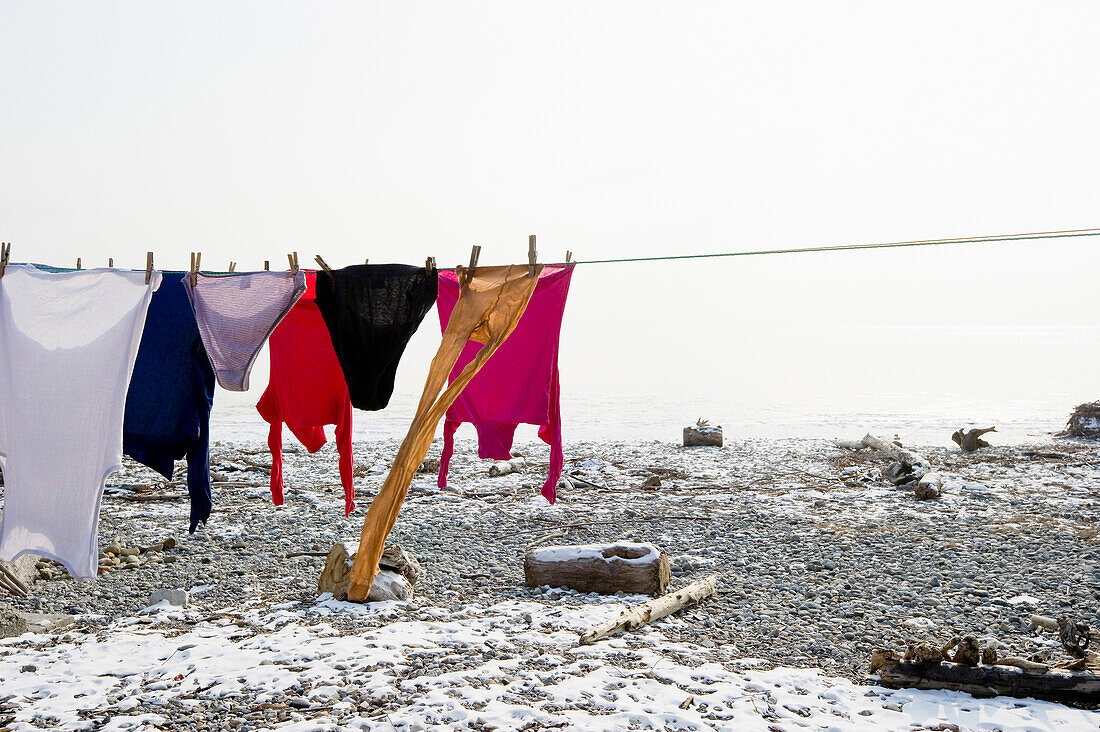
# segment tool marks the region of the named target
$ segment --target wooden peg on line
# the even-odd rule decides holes
[[[270,268],[270,261],[268,260],[264,260],[264,270],[269,272]]]
[[[299,263],[297,251],[287,254],[292,274],[297,274],[299,267]]]
[[[76,263],[76,270],[81,270],[82,268],[81,263],[81,259],[82,258],[78,257]]]
[[[426,260],[426,269],[433,272],[436,268],[436,262],[435,257],[428,257]]]
[[[236,263],[235,261],[230,261],[228,268],[228,271],[231,273],[235,271]]]
[[[536,271],[536,262],[537,258],[536,241],[536,235],[533,234],[529,236],[529,248],[528,252],[529,268],[529,276],[534,278]]]
[[[10,243],[0,244],[0,277],[3,277],[10,255]]]
[[[322,269],[329,277],[333,277],[333,271],[325,261],[320,255],[315,255],[315,261],[320,265]]]
[[[191,252],[191,263],[190,274],[192,287],[197,286],[197,275],[201,265],[201,252]]]
[[[151,277],[153,269],[153,252],[148,250],[147,255],[146,269],[145,284],[149,284],[151,280]]]
[[[565,262],[567,263],[571,263],[572,259],[572,252],[569,250],[566,251]]]
[[[364,260],[364,265],[368,265],[369,263],[369,258],[365,259]]]
[[[466,271],[465,280],[465,284],[469,284],[472,280],[475,269],[476,269],[481,249],[481,245],[473,245],[471,252],[469,265]]]
[[[109,268],[113,268],[114,266],[113,262],[113,258],[109,258],[108,262],[108,266]]]

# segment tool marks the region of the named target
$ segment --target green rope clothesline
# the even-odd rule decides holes
[[[896,242],[815,246],[811,247],[752,250],[730,252],[630,257],[550,263],[555,265],[574,264],[599,264],[687,260],[767,255],[845,251],[968,244],[990,243],[1050,239],[1059,239],[1100,236],[1100,228],[1009,234],[986,236],[903,241]],[[202,270],[206,274],[229,274],[223,271]],[[56,271],[73,271],[66,268],[49,267]],[[443,271],[453,271],[453,268],[439,268]]]
[[[1100,236],[1100,229],[1072,230],[1048,232],[1037,232],[978,237],[967,237],[882,243],[838,245],[826,245],[810,247],[711,253],[589,260],[577,260],[575,264],[596,264],[699,259],[799,253],[845,251],[871,249],[877,249],[983,243]]]

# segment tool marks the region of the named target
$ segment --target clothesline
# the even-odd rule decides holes
[[[828,245],[726,252],[599,259],[546,263],[552,266],[562,266],[568,264],[607,264],[704,259],[784,254],[810,253],[916,247],[1007,242],[1049,239],[1061,239],[1100,236],[1100,228],[1083,229],[962,237],[875,243]],[[233,271],[202,270],[207,274],[228,274]],[[76,271],[76,269],[53,267],[57,271]],[[455,268],[440,268],[440,271],[454,271]]]
[[[759,250],[718,253],[712,253],[592,260],[577,260],[575,264],[598,264],[716,258],[765,255],[874,249],[984,243],[1100,236],[1100,228],[1044,232],[1035,232],[975,237],[903,241],[898,242],[816,246],[812,247]]]

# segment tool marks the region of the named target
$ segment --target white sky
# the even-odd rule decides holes
[[[457,264],[480,242],[484,264],[524,260],[529,233],[537,233],[542,261],[562,259],[566,248],[585,259],[1099,227],[1100,5],[1094,2],[997,2],[858,2],[318,3],[0,2],[0,239],[13,242],[13,260],[57,264],[143,266],[147,248],[162,268],[183,268],[196,248],[208,267],[256,269],[297,249],[304,263],[320,252],[333,267],[362,261]],[[1073,403],[1098,397],[1100,349],[1096,294],[1100,238],[967,247],[578,267],[561,347],[563,388],[572,395],[712,395],[729,399],[887,402],[890,393],[954,393],[996,399],[1048,396]],[[426,320],[401,368],[398,390],[418,392],[439,335],[434,313]],[[267,371],[260,365],[249,400],[257,397]]]

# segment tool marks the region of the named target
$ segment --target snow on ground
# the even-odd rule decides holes
[[[46,637],[29,634],[0,642],[0,696],[18,708],[10,730],[63,729],[155,730],[203,700],[251,696],[259,708],[277,692],[305,688],[303,700],[263,728],[290,730],[562,729],[571,730],[894,730],[939,729],[1006,730],[1080,730],[1100,728],[1100,713],[1041,702],[1003,698],[979,700],[965,694],[861,686],[808,669],[776,668],[762,671],[752,659],[729,663],[683,663],[703,649],[669,641],[659,626],[583,648],[576,645],[577,633],[625,609],[613,597],[589,606],[552,608],[538,603],[514,601],[487,606],[471,604],[458,611],[426,606],[413,613],[397,602],[362,606],[323,599],[271,609],[254,602],[215,618],[162,604],[95,636]],[[363,632],[340,631],[328,621],[336,616],[384,623]],[[400,699],[397,710],[372,714],[373,701]],[[128,714],[139,706],[164,706],[163,713]],[[349,698],[348,689],[360,690],[358,706]]]

